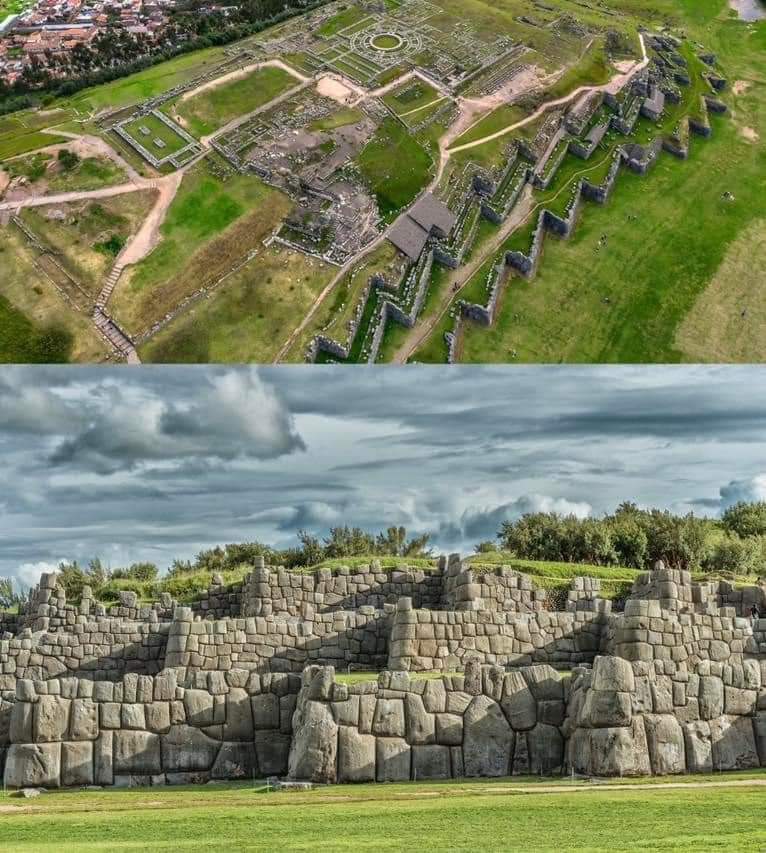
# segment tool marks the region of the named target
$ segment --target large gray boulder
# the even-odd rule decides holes
[[[22,701],[16,701],[10,711],[9,734],[10,742],[15,743],[27,743],[33,741],[33,731],[34,705],[28,702]]]
[[[539,701],[564,700],[563,682],[558,672],[548,664],[536,664],[524,668],[522,672],[535,699]]]
[[[753,689],[744,689],[727,686],[724,689],[724,710],[726,715],[737,715],[746,716],[751,715],[755,712],[757,697],[757,691]]]
[[[710,720],[722,716],[724,709],[724,689],[722,680],[714,676],[703,676],[700,678],[699,695],[699,706],[700,716],[702,720]]]
[[[760,766],[755,740],[752,719],[745,717],[722,716],[710,721],[713,759],[714,770],[729,770],[748,769]]]
[[[406,728],[406,736],[409,743],[422,745],[435,743],[435,715],[426,711],[421,696],[413,693],[406,693],[405,698]]]
[[[376,739],[374,735],[360,734],[353,727],[339,727],[338,738],[338,782],[370,782],[375,781],[376,773]]]
[[[570,748],[570,759],[578,772],[606,777],[619,776],[642,776],[651,774],[651,768],[643,717],[635,717],[630,727],[605,728],[588,730],[579,728],[573,737],[573,742]],[[581,732],[587,732],[589,736],[586,743]]]
[[[632,718],[631,694],[609,690],[590,689],[587,692],[580,719],[587,725],[593,727],[613,727],[630,725]]]
[[[70,733],[72,740],[95,740],[98,735],[99,730],[98,723],[98,705],[89,698],[79,698],[72,701],[71,716]]]
[[[61,785],[66,786],[81,786],[93,784],[94,779],[93,764],[93,743],[90,741],[62,742],[61,757]]]
[[[251,779],[255,777],[258,771],[257,762],[254,743],[238,742],[223,742],[221,746],[211,771],[211,777],[215,779]]]
[[[593,665],[592,688],[596,690],[632,693],[635,689],[635,681],[633,669],[630,662],[621,658],[610,656],[596,656]]]
[[[413,778],[418,781],[425,779],[447,779],[451,777],[450,747],[438,745],[422,745],[412,747],[412,766]]]
[[[386,737],[405,737],[405,724],[404,703],[402,699],[390,698],[378,698],[372,724],[372,732],[376,735]]]
[[[336,781],[336,765],[338,745],[338,728],[329,705],[320,701],[302,700],[299,704],[294,716],[294,731],[288,764],[289,778],[331,783]]]
[[[655,775],[665,775],[685,772],[686,767],[684,736],[680,725],[674,716],[667,714],[658,715],[648,714],[643,717],[645,725],[652,770]]]
[[[255,743],[258,766],[261,775],[266,776],[274,775],[281,776],[287,773],[289,753],[291,742],[291,735],[276,730],[263,730],[255,732]]]
[[[255,729],[275,729],[280,727],[280,719],[279,698],[270,692],[252,697],[252,716]]]
[[[213,706],[214,702],[213,696],[206,690],[190,689],[185,689],[183,699],[186,718],[188,724],[201,727],[214,724],[214,710]]]
[[[42,695],[35,705],[35,715],[34,738],[35,742],[54,742],[63,740],[68,729],[71,700],[63,698],[58,695]]]
[[[15,788],[28,787],[60,787],[60,769],[61,743],[24,744],[13,744],[9,747],[6,758],[4,777],[4,782],[7,787]]]
[[[411,746],[402,738],[395,738],[377,737],[376,742],[376,777],[378,782],[396,782],[409,781],[411,774]]]
[[[556,727],[539,722],[533,729],[526,733],[529,755],[530,770],[532,774],[552,775],[560,773],[564,756],[564,742],[560,732]]]
[[[712,744],[710,726],[708,722],[700,720],[687,723],[683,725],[684,738],[686,754],[686,769],[690,772],[713,772]]]
[[[463,720],[464,729],[463,748],[463,756],[464,772],[467,777],[492,777],[509,775],[511,758],[513,751],[513,732],[499,704],[487,696],[481,695],[474,698],[465,713]]]
[[[501,702],[501,706],[510,725],[516,731],[523,731],[533,728],[537,721],[537,703],[524,677],[517,671],[513,671],[506,674],[504,681],[503,696]]]
[[[162,761],[163,769],[167,772],[178,772],[207,771],[213,766],[221,744],[195,727],[180,724],[172,726],[167,734],[162,737]]]
[[[254,732],[250,696],[244,688],[231,687],[225,698],[225,704],[226,720],[224,726],[224,739],[230,741],[252,741]]]
[[[766,713],[763,712],[756,715],[753,720],[754,732],[756,747],[760,760],[761,766],[766,767]]]
[[[158,735],[146,732],[128,730],[114,732],[114,754],[113,768],[115,774],[135,774],[139,775],[160,773],[162,769],[160,750],[160,739]]]

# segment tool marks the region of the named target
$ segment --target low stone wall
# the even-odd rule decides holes
[[[335,683],[333,668],[310,667],[305,671],[294,720],[295,734],[289,756],[289,777],[319,782],[375,782],[468,777],[496,777],[514,774],[559,774],[563,763],[564,743],[560,728],[564,720],[565,692],[561,677],[550,666],[538,666],[507,673],[500,667],[481,667],[472,663],[463,675],[431,680],[410,680],[405,672],[382,673],[378,682],[348,686]]]
[[[303,617],[263,616],[216,620],[194,620],[191,608],[178,608],[173,622],[170,626],[165,665],[196,670],[225,672],[238,667],[265,672],[300,672],[309,663],[327,663],[344,668],[379,669],[385,666],[388,655],[388,639],[394,606],[388,605],[382,610],[362,606],[358,611],[340,611],[333,613],[313,614],[307,609]]]
[[[155,676],[129,676],[117,683],[68,678],[46,681],[19,680],[10,717],[10,744],[6,756],[4,780],[8,787],[106,785],[120,786],[195,783],[211,780],[286,774],[294,710],[301,679],[291,675],[260,675],[243,670],[205,674],[180,687],[175,670],[166,670]]]
[[[314,574],[289,572],[283,569],[275,570],[257,566],[244,584],[242,616],[297,615],[304,613],[306,605],[318,612],[329,612],[355,609],[368,606],[379,608],[388,603],[395,604],[400,596],[410,596],[422,607],[437,607],[441,594],[442,570],[402,569],[382,569],[380,564],[373,563],[369,567],[355,571],[347,567],[341,567],[336,570],[321,569]]]
[[[567,736],[567,766],[575,772],[598,776],[629,776],[743,769],[766,766],[766,691],[762,686],[766,678],[766,661],[749,660],[735,666],[704,662],[695,673],[680,672],[672,676],[659,671],[651,664],[633,663],[614,657],[598,657],[592,671],[578,673],[572,686],[564,729]]]
[[[548,662],[569,666],[591,661],[602,645],[602,636],[607,619],[606,614],[586,611],[519,614],[496,611],[443,611],[413,610],[409,600],[402,598],[394,614],[388,663],[389,669],[408,671],[455,670],[463,667],[468,660],[475,659],[483,663],[505,666],[521,666],[539,662]]]
[[[498,566],[496,570],[486,569],[472,569],[470,565],[455,561],[449,563],[445,573],[440,607],[447,610],[477,610],[518,612],[522,613],[539,611],[545,608],[546,590],[538,589],[530,577],[514,570],[509,566]],[[417,601],[413,599],[413,607],[423,607]]]

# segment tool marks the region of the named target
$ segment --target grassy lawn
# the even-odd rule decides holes
[[[69,308],[60,292],[35,266],[33,253],[26,248],[26,241],[15,227],[0,228],[0,355],[0,363],[19,363],[81,361],[99,361],[107,354],[106,347],[87,316]]]
[[[211,285],[245,259],[249,251],[255,250],[287,212],[290,204],[285,196],[251,176],[234,176],[224,182],[215,178],[202,162],[186,175],[161,228],[161,241],[146,258],[130,270],[113,297],[113,309],[118,320],[134,333],[139,334],[170,312],[186,297],[205,285]]]
[[[356,123],[364,117],[361,111],[351,108],[343,108],[325,117],[318,119],[309,125],[308,129],[312,131],[329,131],[333,130]]]
[[[211,298],[199,300],[192,308],[148,341],[140,350],[142,360],[150,362],[246,362],[267,363],[273,360],[281,344],[305,315],[318,294],[335,271],[334,267],[299,253],[273,247],[263,251],[238,273],[232,276]]]
[[[35,131],[26,132],[22,131],[11,130],[0,135],[0,161],[2,161],[52,145],[67,142],[66,138],[52,134]]]
[[[395,89],[383,96],[384,102],[398,115],[421,109],[440,97],[439,92],[431,85],[426,83],[418,78],[413,78],[404,83],[401,87]]]
[[[160,119],[153,115],[147,115],[136,119],[125,125],[123,129],[138,143],[160,160],[175,153],[187,145],[186,141]],[[141,131],[145,129],[150,132],[146,135]]]
[[[44,243],[58,253],[58,261],[93,297],[99,292],[119,250],[138,229],[154,203],[155,193],[147,189],[92,201],[84,200],[63,205],[43,206],[23,209],[21,219]]]
[[[176,103],[174,109],[188,131],[198,137],[209,135],[235,118],[251,112],[272,100],[296,84],[298,80],[281,68],[265,67],[254,71],[245,77],[211,88]]]
[[[326,21],[317,31],[317,35],[328,37],[333,36],[341,30],[349,27],[367,17],[368,13],[359,7],[351,5]]]
[[[759,786],[667,788],[661,781],[639,791],[621,784],[605,789],[566,791],[571,782],[521,779],[339,786],[303,792],[279,792],[243,784],[191,787],[49,793],[32,802],[3,796],[0,828],[16,850],[55,851],[86,850],[197,850],[202,849],[347,851],[372,850],[435,850],[551,850],[756,851],[766,846],[766,826],[762,820],[764,790]],[[764,779],[763,774],[722,774],[717,781],[730,777]],[[705,777],[684,777],[690,784]]]
[[[358,156],[357,162],[361,172],[377,199],[381,215],[387,223],[392,221],[398,213],[412,201],[428,182],[433,164],[430,156],[399,122],[389,117],[380,126],[372,138]]]
[[[88,191],[125,182],[127,177],[124,171],[110,159],[103,157],[90,157],[80,160],[73,168],[64,169],[51,154],[40,152],[28,156],[16,158],[6,163],[3,170],[12,178],[24,177],[29,184],[38,184],[41,180],[45,180],[45,191],[50,194],[74,191]]]

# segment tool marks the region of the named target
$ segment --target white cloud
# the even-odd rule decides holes
[[[766,474],[761,473],[749,478],[730,481],[727,485],[720,487],[719,494],[721,511],[740,501],[753,502],[766,500]]]
[[[32,563],[25,563],[19,566],[15,573],[17,580],[25,587],[30,587],[35,585],[39,582],[40,578],[43,573],[51,573],[57,571],[58,565],[62,562],[67,562],[66,558],[62,558],[54,562],[43,561]]]

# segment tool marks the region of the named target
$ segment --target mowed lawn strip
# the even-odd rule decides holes
[[[484,780],[475,784],[462,780],[452,783],[340,786],[299,794],[280,792],[262,793],[252,788],[223,786],[168,790],[48,793],[17,815],[6,811],[15,801],[4,797],[0,828],[16,850],[55,851],[81,850],[200,849],[348,851],[367,850],[422,850],[426,838],[427,850],[534,850],[539,851],[698,850],[754,851],[766,845],[766,824],[762,821],[764,789],[757,786],[664,788],[553,793],[535,792],[536,784],[521,785],[515,780]],[[524,794],[508,793],[510,786],[520,787]]]
[[[402,208],[411,203],[428,182],[433,164],[429,154],[406,129],[394,118],[386,118],[372,138],[358,156],[357,162],[360,170],[376,197],[382,217],[387,222],[392,221]]]
[[[298,84],[299,80],[279,67],[265,67],[256,70],[246,76],[206,90],[185,100],[179,101],[175,106],[175,111],[184,121],[187,130],[194,135],[201,136],[209,135],[237,117],[248,114]]]

